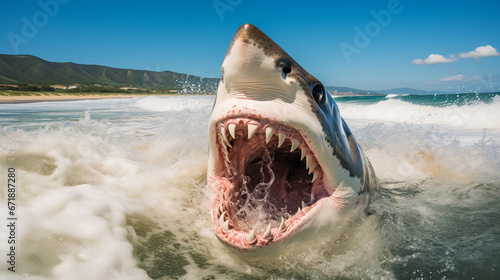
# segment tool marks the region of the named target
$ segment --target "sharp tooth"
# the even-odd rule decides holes
[[[236,124],[232,123],[228,125],[228,128],[229,132],[233,139],[237,138],[235,136],[235,134]]]
[[[292,152],[298,147],[299,143],[300,143],[298,139],[292,139],[292,144],[290,152]]]
[[[220,129],[220,131],[224,141],[227,143],[229,142],[226,135],[226,131],[225,127],[222,126]]]
[[[301,159],[300,157],[301,161],[302,161],[306,155],[308,151],[307,148],[301,148]]]
[[[223,140],[222,144],[223,146],[223,150],[222,148],[223,153],[228,154],[229,154],[229,152],[226,144]]]
[[[249,139],[256,133],[258,128],[259,128],[259,126],[252,124],[248,124],[248,139]]]
[[[266,128],[266,145],[269,142],[274,133],[274,128],[270,126],[269,126],[267,127]]]
[[[219,207],[219,213],[222,213],[226,211],[223,210],[223,206],[222,203]]]
[[[302,209],[303,209],[307,207],[306,203],[303,201],[302,200],[302,205],[301,203]]]
[[[268,239],[272,237],[271,228],[271,224],[269,224],[263,236],[264,239]]]
[[[223,233],[224,232],[226,233],[229,232],[229,220],[226,220],[222,226]]]
[[[298,207],[298,212],[297,210],[296,215],[300,215],[301,213],[301,209],[302,208]]]
[[[312,161],[312,156],[308,156],[310,155],[306,156],[306,169],[309,169],[311,165]]]
[[[247,242],[249,243],[253,243],[254,240],[255,242],[256,237],[254,229],[253,228],[247,236]]]
[[[318,173],[316,172],[313,173],[313,179],[312,177],[311,183],[314,183],[318,176]]]
[[[315,199],[314,195],[311,193],[310,202],[313,202]],[[313,180],[315,180],[315,175],[317,178],[317,173],[315,172],[313,176]]]
[[[315,164],[312,164],[309,169],[308,175],[310,175],[314,170],[316,166]]]
[[[225,211],[223,212],[222,213],[219,219],[219,222],[221,226],[223,225],[225,221],[224,217],[225,217],[226,212]]]
[[[283,143],[286,138],[286,134],[283,132],[279,132],[281,133],[278,133],[279,140],[278,147],[279,148]]]
[[[285,232],[286,227],[284,218],[282,216],[281,221],[279,228],[278,227],[279,231],[283,232],[284,230]]]
[[[232,148],[232,146],[227,138],[226,132],[226,128],[225,127],[221,127],[220,132],[221,130],[222,137],[224,141],[223,143],[224,143],[231,148]]]

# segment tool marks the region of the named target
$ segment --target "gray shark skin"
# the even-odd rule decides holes
[[[304,69],[289,55],[258,28],[250,24],[245,24],[238,29],[229,47],[222,66],[223,75],[220,81],[217,96],[209,121],[209,154],[207,182],[213,193],[211,215],[215,233],[222,243],[240,252],[253,252],[274,251],[310,238],[319,231],[326,231],[331,235],[340,235],[346,224],[358,213],[368,213],[370,202],[378,190],[378,183],[372,166],[341,116],[337,105],[331,95],[325,91],[323,84]]]

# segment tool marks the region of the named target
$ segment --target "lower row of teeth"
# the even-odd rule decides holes
[[[229,219],[226,219],[226,211],[222,211],[219,219],[219,223],[222,228],[223,232],[226,233],[230,231],[229,226]],[[270,239],[273,237],[272,230],[272,226],[270,222],[266,229],[266,230],[262,236],[263,239]],[[258,239],[253,228],[247,235],[246,241],[249,243],[253,243]],[[280,225],[276,229],[280,232],[284,232],[286,229],[285,218],[281,217]],[[304,208],[308,206],[303,200],[302,202],[302,207],[299,207],[295,215],[301,215]],[[315,198],[313,194],[311,194],[310,203],[314,202]],[[221,211],[221,209],[218,210]]]

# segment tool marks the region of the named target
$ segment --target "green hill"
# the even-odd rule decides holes
[[[84,85],[91,85],[98,84],[106,86],[129,86],[152,89],[159,88],[163,89],[182,90],[188,93],[216,93],[219,78],[203,78],[191,75],[177,73],[169,71],[156,72],[154,71],[123,69],[104,66],[79,64],[68,62],[64,63],[50,62],[34,56],[28,55],[8,55],[0,54],[0,83],[17,84],[21,83],[36,84],[57,84],[68,85],[77,83]]]

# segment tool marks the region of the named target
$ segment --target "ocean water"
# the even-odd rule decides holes
[[[0,227],[0,279],[368,279],[500,279],[500,94],[440,96],[336,97],[342,115],[369,157],[382,184],[380,195],[373,203],[374,215],[354,220],[339,240],[317,235],[314,244],[305,244],[302,254],[289,255],[285,252],[267,258],[249,258],[234,253],[220,244],[212,230],[209,211],[209,192],[206,188],[206,166],[208,154],[207,125],[214,96],[157,97],[15,104],[0,104],[0,179],[3,183],[0,192],[0,218],[4,225]],[[10,167],[15,169],[16,187],[15,272],[9,271],[10,238],[7,182]]]

